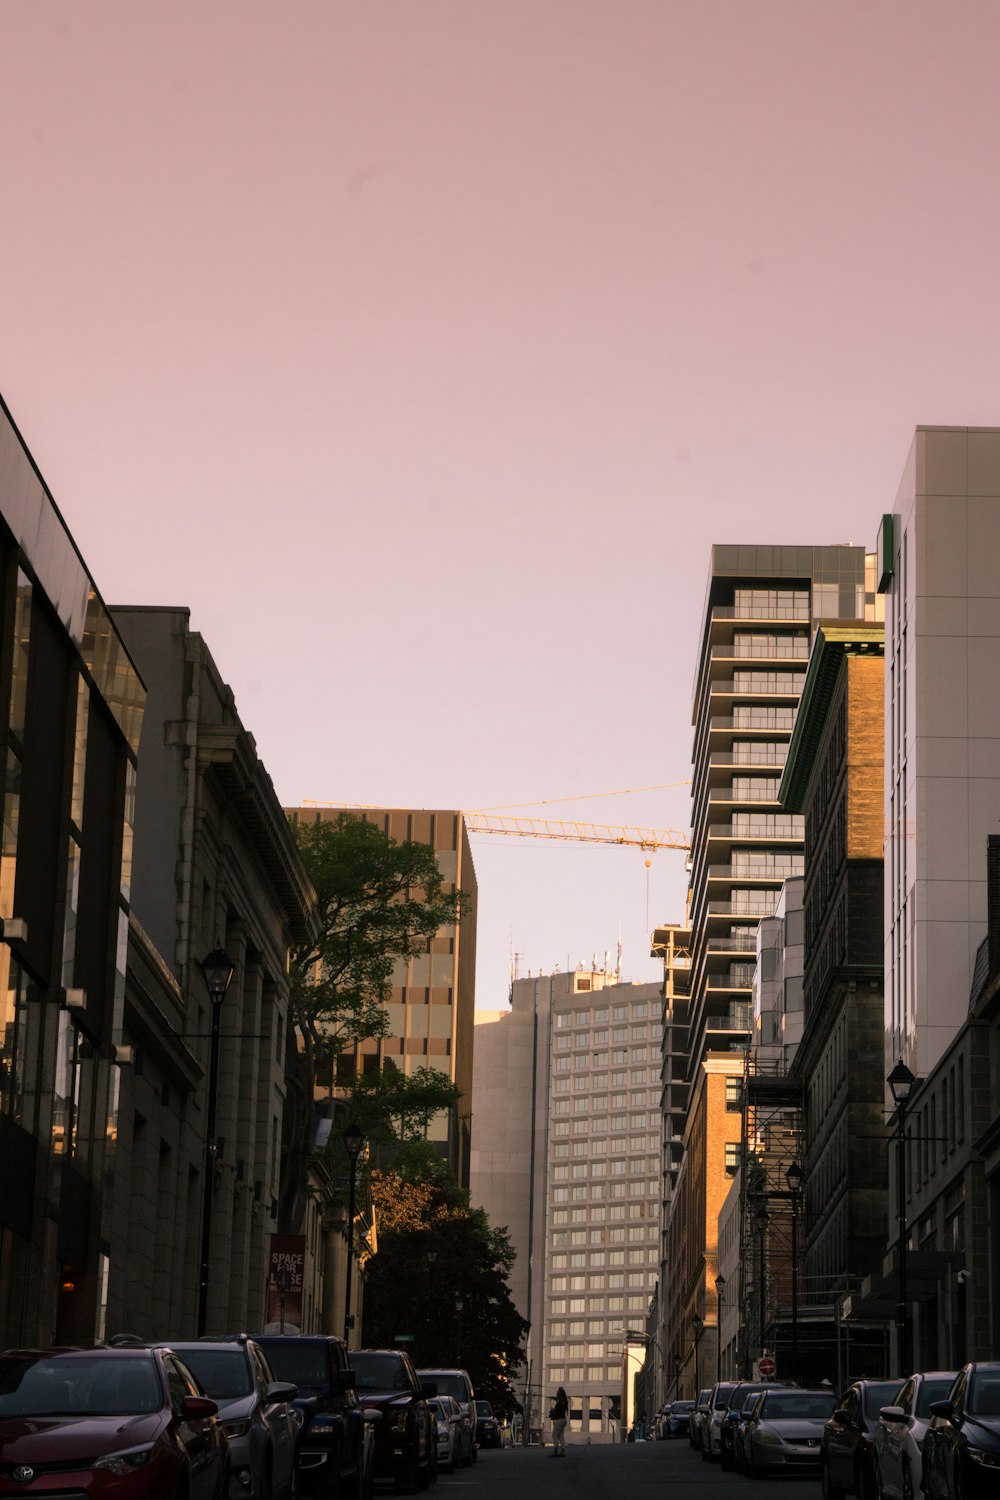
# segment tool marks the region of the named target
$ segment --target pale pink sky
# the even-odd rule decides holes
[[[803,0],[464,0],[268,1],[0,0],[0,124],[4,209],[0,231],[0,386],[107,599],[190,604],[282,796],[468,807],[684,779],[690,772],[690,676],[712,541],[872,542],[918,423],[1000,423],[999,7],[994,3],[807,3]],[[645,945],[645,871],[640,853],[480,840],[480,1006],[504,1001],[509,934],[534,969],[613,946],[622,917],[627,972],[652,977]],[[579,816],[688,826],[684,787],[641,797],[570,805]],[[682,915],[681,856],[661,853],[653,864],[651,920]]]

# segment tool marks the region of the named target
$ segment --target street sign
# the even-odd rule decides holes
[[[394,1337],[394,1342],[399,1343],[410,1343],[414,1342],[414,1335],[411,1333],[406,1333],[404,1334],[396,1334]]]
[[[757,1362],[757,1370],[759,1378],[768,1379],[774,1376],[776,1368],[775,1361],[771,1356],[762,1356]]]

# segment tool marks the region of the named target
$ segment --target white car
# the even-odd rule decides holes
[[[924,1438],[931,1419],[930,1406],[934,1401],[946,1399],[955,1377],[953,1372],[931,1372],[912,1375],[901,1388],[893,1405],[881,1407],[875,1433],[875,1484],[877,1497],[887,1500],[915,1500],[922,1490],[922,1451]]]
[[[457,1402],[450,1396],[444,1395],[429,1399],[428,1404],[436,1425],[437,1439],[437,1461],[439,1470],[450,1472],[463,1460],[462,1439],[463,1415]]]

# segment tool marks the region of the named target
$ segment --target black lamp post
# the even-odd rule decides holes
[[[198,1336],[203,1336],[206,1332],[215,1164],[217,1153],[216,1125],[221,1017],[222,1004],[236,968],[220,944],[200,964],[211,1002],[211,1036],[204,1165],[201,1253],[198,1304]]]
[[[698,1346],[704,1326],[704,1319],[696,1312],[690,1319],[693,1334],[694,1368],[695,1378],[694,1387],[696,1399],[700,1386],[699,1363],[699,1353]]]
[[[679,1389],[680,1375],[682,1366],[682,1362],[679,1356],[674,1356],[675,1382],[675,1390],[674,1397],[675,1401],[679,1399]]]
[[[367,1139],[358,1124],[354,1121],[344,1133],[343,1140],[350,1162],[350,1177],[345,1295],[344,1339],[347,1344],[354,1320],[351,1311],[351,1297],[354,1243],[354,1222],[356,1210],[356,1192],[357,1162]]]
[[[769,1223],[769,1213],[763,1204],[756,1209],[756,1224],[758,1229],[759,1271],[759,1285],[758,1289],[760,1325],[758,1359],[763,1355],[765,1344],[766,1314],[766,1233]]]
[[[455,1305],[457,1316],[458,1344],[458,1359],[459,1365],[461,1365],[462,1353],[462,1312],[464,1305],[464,1300],[461,1295],[456,1295],[455,1300]]]
[[[802,1169],[796,1160],[786,1170],[785,1176],[791,1198],[792,1226],[792,1242],[791,1246],[792,1262],[792,1361],[791,1379],[798,1381],[798,1208],[803,1176]]]
[[[909,1370],[909,1339],[907,1283],[905,1118],[908,1101],[917,1079],[901,1059],[896,1062],[887,1079],[896,1106],[897,1118],[897,1207],[899,1295],[897,1307],[898,1353],[900,1374]]]
[[[723,1294],[726,1283],[724,1276],[720,1273],[715,1279],[715,1284],[717,1295],[717,1383],[722,1381],[722,1318],[724,1302]]]

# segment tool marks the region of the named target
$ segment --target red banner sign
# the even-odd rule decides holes
[[[265,1334],[301,1334],[305,1253],[305,1236],[271,1234],[267,1276]]]

